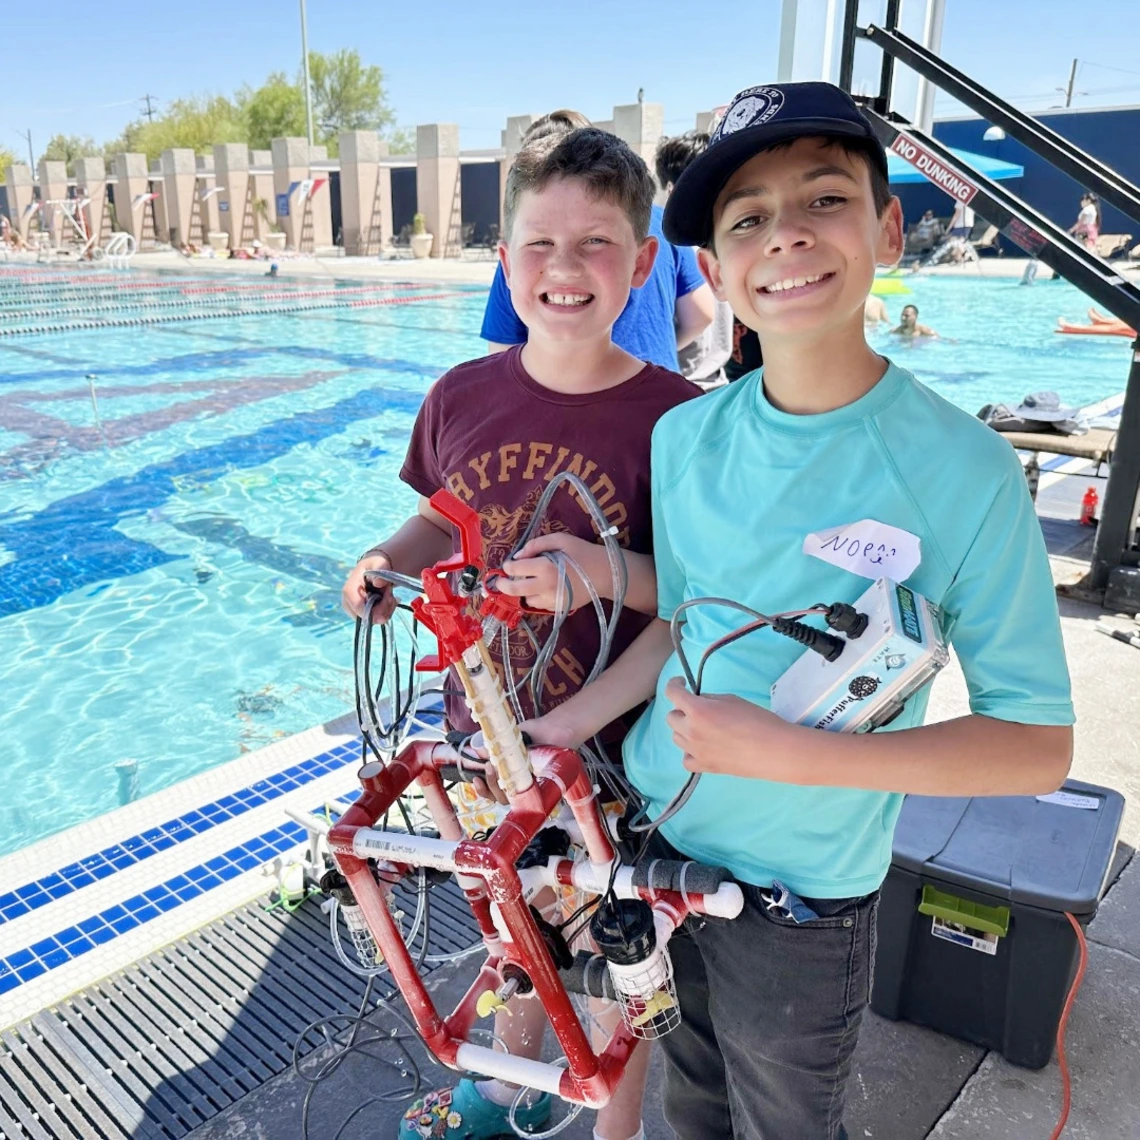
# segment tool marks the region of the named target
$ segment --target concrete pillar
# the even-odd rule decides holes
[[[664,106],[658,103],[636,103],[614,107],[613,132],[645,160],[652,172],[656,147],[663,134]]]
[[[208,243],[208,234],[220,231],[219,210],[219,195],[215,175],[214,159],[212,155],[197,155],[195,159],[196,169],[196,189],[201,205],[202,230]]]
[[[87,230],[93,239],[92,246],[104,246],[110,235],[102,232],[103,226],[104,206],[106,195],[106,171],[104,159],[98,156],[77,159],[75,163],[75,174],[78,193],[89,199],[88,205],[83,209]]]
[[[379,164],[379,158],[388,156],[388,143],[377,136],[375,131],[355,130],[341,132],[339,138],[341,203],[344,247],[347,256],[366,256],[379,254],[392,235],[391,170]]]
[[[161,161],[166,209],[166,223],[171,244],[177,248],[181,244],[191,240],[191,222],[194,212],[194,200],[196,192],[196,156],[191,148],[171,148],[162,152]]]
[[[417,127],[417,212],[424,215],[427,230],[434,235],[431,257],[460,256],[460,202],[459,129],[457,124],[432,124]]]
[[[505,221],[503,207],[508,173],[516,155],[522,147],[522,137],[534,122],[536,115],[509,116],[506,127],[501,133],[501,142],[506,156],[500,161],[499,196],[500,209],[499,214],[500,237],[505,238]]]
[[[304,205],[297,192],[302,182],[309,178],[308,140],[301,138],[277,138],[272,140],[272,154],[274,191],[278,204],[278,224],[286,236],[286,247],[298,251],[301,242]]]
[[[7,167],[5,181],[7,192],[8,207],[13,227],[26,242],[32,217],[31,208],[34,202],[34,180],[31,168],[24,164],[16,163]]]
[[[328,171],[314,172],[310,169],[309,177],[314,181],[308,204],[312,228],[311,238],[306,238],[305,233],[307,223],[302,222],[302,243],[307,250],[311,241],[311,251],[330,250],[333,246],[331,202],[331,191]],[[300,192],[297,197],[300,201]]]
[[[38,166],[43,225],[50,233],[52,247],[59,248],[65,237],[69,237],[74,233],[61,207],[51,205],[50,202],[66,199],[68,192],[66,162],[41,159]]]
[[[138,200],[149,191],[146,157],[140,154],[119,153],[112,158],[112,173],[116,179],[115,194],[115,213],[118,229],[131,234],[138,245],[141,245],[144,211],[149,205]]]
[[[166,243],[170,242],[170,217],[168,205],[168,192],[162,170],[161,160],[151,161],[148,177],[149,184],[148,190],[156,195],[153,203],[149,203],[152,213],[157,242]]]
[[[710,133],[715,114],[712,110],[707,112],[697,112],[695,120],[695,130],[704,133]]]
[[[277,224],[276,202],[274,187],[273,158],[271,150],[250,150],[250,177],[253,183],[254,213],[254,236],[264,242],[267,233],[271,232]],[[258,208],[257,202],[264,202],[264,211]]]
[[[250,241],[254,237],[252,204],[246,218],[250,184],[249,165],[249,149],[245,143],[215,144],[213,149],[216,185],[220,188],[216,196],[220,230],[227,232],[229,249],[234,249],[244,245],[244,231],[248,225]]]

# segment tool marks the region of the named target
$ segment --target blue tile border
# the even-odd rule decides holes
[[[360,744],[358,740],[338,746],[258,781],[251,786],[201,806],[50,873],[43,877],[0,895],[0,926],[22,915],[144,860],[161,851],[192,838],[273,799],[360,759]]]
[[[245,841],[123,901],[0,959],[0,996],[176,908],[304,843],[308,834],[303,826],[291,820]],[[0,896],[0,925],[206,831],[312,781],[360,760],[361,743],[358,737],[259,780],[252,785],[195,808],[163,824],[121,841]],[[418,715],[428,723],[442,718],[439,694],[426,694]],[[331,802],[348,805],[359,799],[362,789],[354,786]],[[315,815],[325,812],[324,803],[313,810]]]
[[[307,836],[306,828],[291,820],[233,847],[203,864],[190,869],[35,943],[0,959],[0,995],[85,954],[98,945],[103,944],[177,907],[303,843]]]

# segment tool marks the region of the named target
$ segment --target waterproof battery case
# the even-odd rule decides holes
[[[771,710],[787,721],[836,732],[867,732],[887,723],[899,713],[908,698],[929,682],[948,661],[939,608],[905,585],[884,578],[876,581],[854,604],[856,610],[869,616],[866,630],[855,640],[840,634],[847,643],[839,657],[831,663],[812,651],[805,652],[771,687]]]

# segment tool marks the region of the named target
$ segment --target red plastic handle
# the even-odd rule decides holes
[[[463,568],[469,565],[481,570],[485,567],[480,519],[478,513],[447,489],[440,489],[428,500],[432,508],[459,529],[461,553],[459,558],[454,557],[436,565],[433,569],[440,571]]]

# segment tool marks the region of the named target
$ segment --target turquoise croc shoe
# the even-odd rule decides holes
[[[497,1140],[501,1137],[515,1138],[509,1119],[509,1108],[482,1097],[472,1080],[463,1079],[455,1087],[435,1090],[415,1102],[405,1114],[400,1126],[399,1140]],[[541,1130],[550,1120],[552,1101],[550,1093],[544,1093],[529,1106],[521,1104],[515,1114],[515,1121],[521,1130]]]

